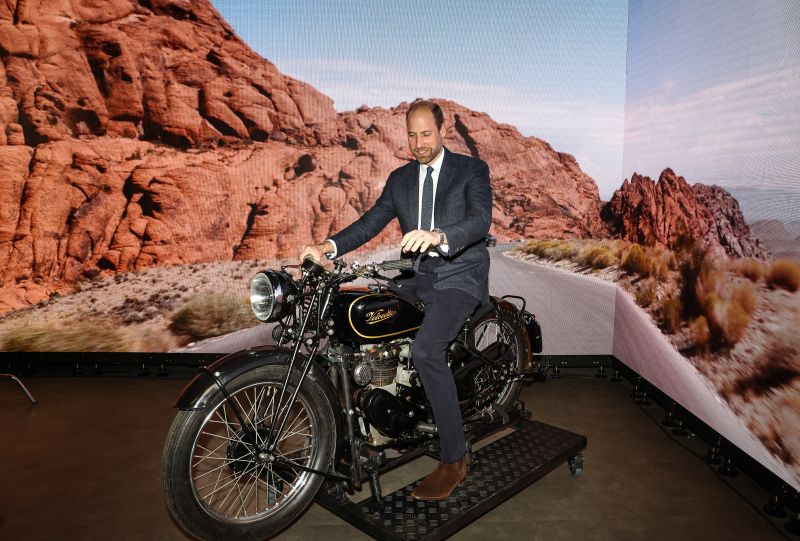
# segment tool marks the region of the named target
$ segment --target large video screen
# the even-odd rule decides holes
[[[796,2],[630,2],[629,18],[624,156],[625,183],[609,202],[616,217],[614,235],[646,245],[644,255],[666,257],[666,271],[640,281],[617,301],[614,353],[707,423],[796,487],[800,486],[800,344],[797,331],[800,316],[800,140],[797,79],[800,74],[800,47],[797,40],[800,8]],[[658,329],[638,322],[636,313],[647,312]]]
[[[224,352],[272,341],[271,332],[254,318],[247,299],[250,280],[258,270],[296,262],[301,244],[322,241],[362,215],[376,201],[391,170],[411,160],[405,127],[407,105],[418,97],[436,99],[445,110],[446,148],[487,161],[494,193],[491,293],[522,295],[548,332],[545,354],[610,354],[612,345],[614,284],[576,275],[544,260],[534,265],[532,252],[507,250],[509,242],[535,239],[577,240],[605,235],[598,209],[619,184],[622,164],[627,6],[625,1],[524,3],[444,2],[432,7],[424,2],[275,2],[218,0],[213,2],[116,2],[103,12],[84,8],[79,25],[37,13],[0,12],[8,41],[0,79],[2,188],[0,210],[0,348],[7,351],[159,351]],[[398,258],[400,229],[395,222],[357,253],[344,255],[347,262]],[[29,27],[51,37],[45,52],[25,31]],[[594,304],[585,318],[576,318],[588,297]]]

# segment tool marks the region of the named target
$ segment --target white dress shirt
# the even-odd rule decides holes
[[[418,178],[418,218],[417,229],[421,229],[422,211],[422,204],[424,181],[427,174],[427,168],[432,166],[433,194],[432,209],[435,209],[436,192],[438,184],[438,180],[442,165],[445,151],[443,147],[433,161],[426,164],[420,164]],[[447,253],[449,247],[445,243],[439,246],[442,252]],[[439,257],[437,250],[429,250],[428,255],[434,257]],[[435,212],[431,219],[431,230],[435,229]]]

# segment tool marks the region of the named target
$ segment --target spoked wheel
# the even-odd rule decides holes
[[[494,360],[479,370],[475,383],[480,397],[479,402],[488,405],[494,402],[507,411],[512,407],[518,398],[522,387],[522,382],[515,379],[517,375],[523,372],[525,359],[524,338],[519,332],[515,332],[512,315],[501,311],[499,314],[491,312],[473,323],[469,338],[470,346],[479,351],[487,358]]]
[[[256,369],[234,380],[225,387],[245,420],[243,427],[230,403],[218,392],[203,410],[178,412],[167,437],[162,462],[162,483],[168,506],[176,520],[189,532],[200,539],[264,539],[275,535],[296,519],[312,500],[324,478],[302,468],[328,471],[334,452],[334,414],[320,387],[308,377],[293,404],[287,404],[299,378],[294,375],[284,395],[282,405],[278,403],[286,367],[274,365]],[[267,449],[267,441],[277,441],[272,452]],[[284,418],[283,429],[276,440],[275,435]]]

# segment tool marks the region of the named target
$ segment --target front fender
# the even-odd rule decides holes
[[[207,367],[223,386],[243,374],[258,367],[273,364],[287,364],[291,353],[285,349],[274,346],[260,346],[227,355],[219,359]],[[205,372],[200,372],[184,387],[173,406],[181,410],[198,410],[206,408],[210,400],[219,389],[215,382]],[[333,409],[337,415],[341,409],[338,398],[329,377],[317,363],[312,361],[308,375],[324,389]],[[304,357],[300,353],[298,362]]]
[[[207,367],[224,387],[230,382],[241,375],[253,369],[270,364],[288,364],[291,353],[288,349],[271,346],[260,346],[224,356]],[[208,374],[200,371],[184,388],[173,405],[180,410],[201,410],[206,408],[210,400],[219,390],[218,386]],[[342,452],[344,433],[342,418],[342,407],[337,393],[327,373],[318,363],[312,361],[307,377],[311,379],[321,387],[334,412],[336,449],[334,453],[334,465],[338,464]],[[302,354],[298,354],[298,362],[305,358]]]

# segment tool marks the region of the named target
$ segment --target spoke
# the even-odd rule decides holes
[[[297,453],[311,449],[313,447],[312,445],[308,445],[308,446],[298,449],[290,451],[284,452],[286,453],[281,453],[281,456],[286,457],[287,455],[291,455]],[[308,458],[306,457],[296,457],[299,458]]]
[[[233,483],[238,481],[244,474],[249,473],[257,468],[259,466],[256,464],[234,476],[234,478],[227,482],[223,485],[216,488],[214,492],[210,493],[208,496],[212,495],[217,492],[232,484]],[[220,504],[220,506],[224,504],[230,494],[230,491],[228,495]]]
[[[284,484],[289,486],[293,489],[294,488],[294,484],[286,480],[273,469],[270,466],[270,472],[272,476],[276,477],[281,480]],[[285,496],[286,494],[283,493],[283,491],[278,491]],[[277,491],[277,486],[275,486],[275,487]]]
[[[230,495],[235,493],[233,490],[230,490],[225,498],[220,504],[220,511],[230,510],[232,505],[236,502],[235,496],[231,502],[226,508],[224,505]],[[239,482],[245,474],[250,473],[252,470],[250,471],[245,470],[235,479],[233,483],[240,500],[241,500],[241,490],[239,487]],[[254,466],[253,471],[260,466],[258,464]]]
[[[259,468],[255,475],[252,475],[254,480],[252,486],[249,485],[249,483],[244,486],[246,490],[243,501],[243,511],[245,516],[247,516],[247,507],[251,499],[251,495],[253,491],[253,488],[256,488],[256,499],[257,497],[257,483],[258,477],[263,469],[263,465],[259,467]],[[256,508],[255,513],[259,512],[258,511],[256,502]],[[250,488],[246,487],[250,486]]]
[[[294,436],[296,436],[313,437],[313,434],[310,434],[306,432],[292,432],[287,434],[286,434],[282,437],[281,438],[278,443],[282,442],[288,438]]]
[[[251,460],[243,459],[226,459],[226,462],[218,466],[198,475],[193,478],[195,481],[199,479],[204,476],[229,466],[229,462],[240,462],[251,463]]]
[[[196,467],[204,460],[210,458],[225,459],[225,456],[219,456],[214,453],[227,443],[223,442],[218,446],[212,450],[206,448],[200,444],[196,444],[196,447],[199,448],[208,453],[208,455],[203,458],[199,461],[192,466]],[[200,455],[195,454],[192,458],[198,458]]]
[[[227,442],[232,442],[239,443],[245,445],[250,445],[249,443],[238,438],[234,437],[228,437],[218,434],[208,432],[204,431],[201,431],[201,434],[203,434],[213,438],[219,438],[224,440]],[[224,441],[221,445],[225,445]]]
[[[308,419],[308,416],[306,415],[304,410],[300,410],[295,417],[288,427],[283,430],[288,431],[294,431],[295,426],[304,421]],[[304,416],[303,418],[298,420],[298,416],[299,417],[302,412]],[[283,439],[285,438],[281,438],[281,440]]]

